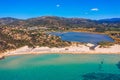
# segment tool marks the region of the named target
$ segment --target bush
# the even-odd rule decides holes
[[[102,47],[106,48],[111,46],[115,44],[112,42],[102,41],[97,44],[100,45],[100,47]]]

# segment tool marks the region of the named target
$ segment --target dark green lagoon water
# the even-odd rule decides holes
[[[71,54],[45,54],[41,55],[30,55],[12,56],[5,58],[7,59],[1,60],[0,61],[0,80],[82,80],[82,77],[80,77],[84,74],[94,72],[101,72],[117,74],[120,73],[120,70],[117,68],[116,64],[119,60],[120,62],[120,55],[98,55],[78,54],[75,55]]]

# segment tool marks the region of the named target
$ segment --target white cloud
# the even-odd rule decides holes
[[[99,11],[99,9],[97,8],[92,8],[91,11]]]
[[[56,7],[60,7],[59,3],[58,5],[57,3]]]

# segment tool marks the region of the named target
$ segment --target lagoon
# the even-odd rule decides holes
[[[60,36],[62,40],[67,41],[81,42],[86,43],[91,43],[96,44],[102,41],[113,42],[115,41],[107,35],[103,34],[96,34],[84,32],[62,32],[64,33],[60,32],[54,32],[50,33],[50,34],[58,36]]]

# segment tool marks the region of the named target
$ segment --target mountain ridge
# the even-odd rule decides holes
[[[23,26],[27,27],[25,26],[29,27],[34,26],[49,27],[96,27],[107,26],[107,27],[111,26],[116,27],[120,27],[120,18],[103,19],[99,20],[94,20],[82,18],[69,18],[54,16],[43,16],[39,17],[33,18],[24,19],[26,20],[20,19],[9,17],[0,18],[0,26],[4,26],[2,25],[7,26]]]

